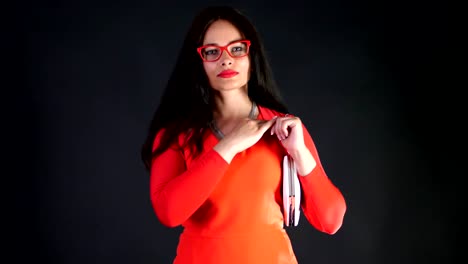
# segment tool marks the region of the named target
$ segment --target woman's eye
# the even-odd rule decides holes
[[[209,50],[205,51],[205,54],[208,55],[215,55],[219,52],[218,51],[217,49],[211,49],[213,50]]]
[[[243,47],[239,46],[238,47],[234,47],[232,48],[232,52],[238,52],[243,50]]]

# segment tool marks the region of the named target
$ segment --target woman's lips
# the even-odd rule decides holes
[[[238,72],[231,70],[225,70],[221,72],[216,76],[223,78],[230,78],[238,74]]]

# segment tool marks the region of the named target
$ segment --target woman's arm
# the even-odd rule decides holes
[[[246,119],[244,122],[240,122],[228,135],[217,143],[214,147],[192,162],[190,168],[186,168],[184,156],[177,147],[168,149],[153,160],[150,176],[151,202],[156,213],[161,222],[167,226],[173,227],[181,224],[185,221],[204,203],[226,171],[229,164],[237,153],[251,146],[257,142],[265,132],[275,121],[274,119],[267,121]],[[158,146],[162,132],[155,139],[155,146]]]
[[[343,196],[339,189],[330,181],[323,168],[321,163],[314,143],[308,131],[301,121],[298,117],[287,114],[277,119],[270,133],[276,135],[285,149],[295,162],[303,193],[301,203],[304,214],[310,223],[316,228],[324,233],[333,234],[341,227],[346,209],[346,204]]]
[[[309,165],[315,163],[312,170],[308,173],[304,175],[300,174],[299,178],[303,192],[302,205],[304,215],[313,226],[324,233],[335,234],[342,225],[347,206],[345,200],[340,190],[331,182],[323,168],[321,163],[313,140],[306,128],[302,124],[304,138],[304,142],[307,148],[300,153],[295,154],[296,158],[294,159],[298,167],[307,160]],[[310,162],[310,154],[313,158],[314,162]]]
[[[167,226],[172,227],[178,226],[187,220],[207,199],[215,187],[226,171],[228,164],[216,151],[212,149],[201,155],[197,160],[193,161],[189,169],[187,169],[184,157],[181,151],[175,148],[169,148],[164,152],[153,160],[150,175],[150,198],[154,210],[161,223]],[[160,133],[155,140],[155,146],[159,145]]]

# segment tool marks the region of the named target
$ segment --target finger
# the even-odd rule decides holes
[[[263,134],[268,128],[272,127],[272,126],[276,121],[277,116],[276,118],[276,116],[271,119],[266,121],[264,119],[263,121],[260,125],[260,128]]]
[[[272,126],[271,131],[272,129],[272,134],[276,134],[277,138],[278,136],[278,130],[277,128],[280,121],[279,119],[277,120],[276,120],[275,124]]]
[[[276,122],[275,130],[279,140],[284,140],[287,136],[287,135],[284,130],[285,120],[283,117],[280,121],[279,119],[277,123]]]
[[[289,137],[290,131],[290,129],[294,127],[296,125],[294,119],[290,119],[289,118],[285,119],[282,119],[281,122],[277,122],[276,132],[279,140],[284,140]]]
[[[271,135],[276,134],[277,138],[278,136],[278,126],[281,120],[279,117],[272,126],[271,131]]]
[[[275,132],[275,128],[278,118],[277,120],[277,116],[274,116],[272,120],[274,120],[274,122],[271,126],[270,133],[272,136]]]
[[[292,122],[289,120],[285,120],[287,121],[282,122],[281,129],[280,127],[281,131],[281,132],[284,138],[287,138],[289,136],[289,132],[288,128]]]

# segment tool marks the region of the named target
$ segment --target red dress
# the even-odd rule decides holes
[[[213,148],[219,140],[209,131],[204,142],[204,152],[193,161],[189,156],[189,150],[169,149],[155,159],[150,173],[150,197],[155,213],[162,224],[169,227],[181,225],[185,228],[180,237],[174,264],[295,264],[297,261],[289,238],[283,227],[283,221],[281,187],[281,163],[285,152],[275,135],[271,135],[267,132],[255,145],[236,155],[229,165]],[[302,189],[301,218],[306,218],[316,229],[332,235],[341,227],[346,208],[346,204],[341,192],[328,178],[321,164],[314,144],[308,131],[303,126],[305,142],[317,162],[317,166],[307,175],[299,177]],[[270,120],[274,115],[283,115],[259,105],[260,113],[258,119]],[[157,146],[160,137],[156,137],[154,146]]]

